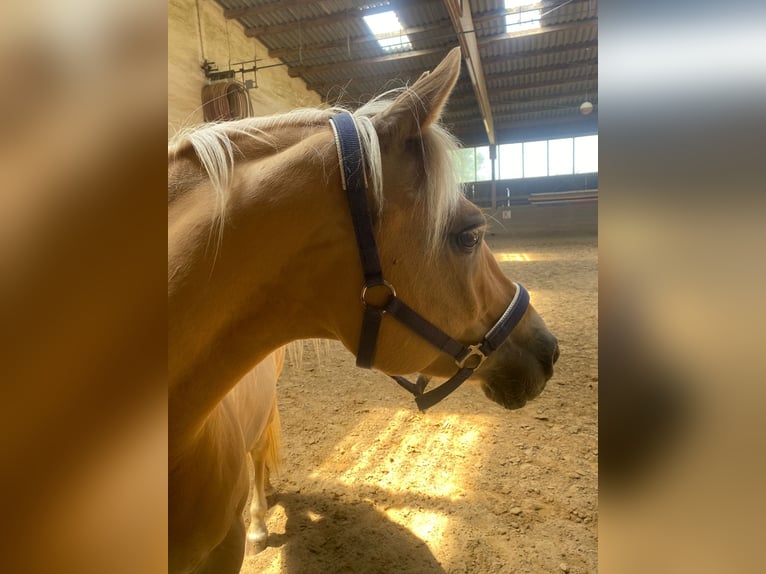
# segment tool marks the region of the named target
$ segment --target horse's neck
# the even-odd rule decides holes
[[[326,174],[334,150],[326,145],[330,138],[328,129],[322,138],[313,137],[274,156],[239,166],[235,172],[222,240],[219,246],[210,224],[215,203],[208,184],[200,185],[177,198],[169,205],[168,263],[169,267],[169,356],[171,432],[191,429],[198,425],[234,384],[251,368],[279,346],[297,338],[332,336],[313,312],[321,308],[310,286],[316,283],[316,259],[322,256],[322,242],[337,242],[332,233],[347,234],[348,222],[343,219],[343,198],[337,182]],[[327,150],[322,158],[317,150],[323,145]]]

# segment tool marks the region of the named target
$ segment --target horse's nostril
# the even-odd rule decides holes
[[[552,360],[552,364],[556,363],[560,355],[560,352],[558,343],[556,341],[555,346],[553,351]]]

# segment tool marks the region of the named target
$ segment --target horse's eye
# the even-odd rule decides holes
[[[472,251],[481,240],[481,232],[477,228],[459,233],[457,237],[457,242],[460,248],[466,251]]]

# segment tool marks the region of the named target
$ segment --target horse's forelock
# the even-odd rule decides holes
[[[457,140],[438,122],[434,122],[421,132],[419,140],[422,152],[423,167],[425,171],[423,179],[424,187],[420,196],[424,202],[430,224],[427,228],[427,249],[433,253],[442,245],[450,220],[455,212],[461,192],[454,166],[454,153],[458,148]],[[383,204],[382,169],[379,142],[372,123],[372,118],[386,109],[396,97],[410,88],[404,88],[390,91],[367,103],[354,114],[365,154],[367,158],[373,158],[368,164],[373,190],[380,210]],[[367,142],[365,132],[369,132]]]
[[[426,171],[425,191],[424,196],[433,225],[429,228],[428,245],[430,250],[434,252],[442,245],[451,219],[456,211],[461,192],[456,172],[454,155],[458,147],[456,139],[445,129],[440,124],[432,124],[423,134],[422,141],[424,160],[424,164]]]

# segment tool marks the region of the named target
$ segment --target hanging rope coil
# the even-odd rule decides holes
[[[202,97],[204,121],[208,122],[241,119],[251,116],[253,111],[249,95],[244,85],[237,81],[230,80],[226,81],[216,82],[203,86]]]

